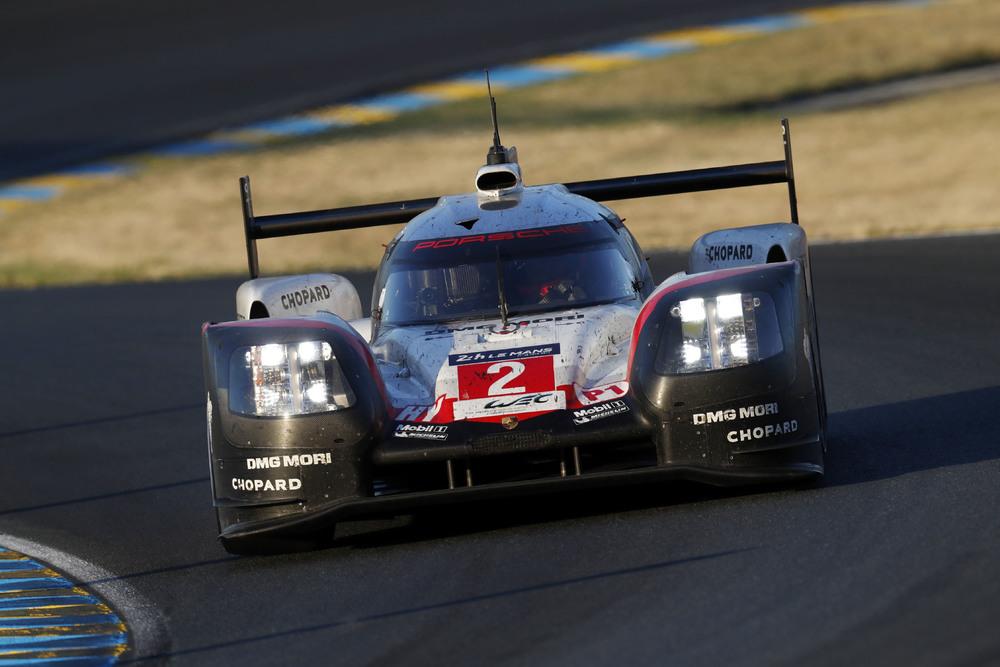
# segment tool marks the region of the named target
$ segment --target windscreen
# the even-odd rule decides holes
[[[622,253],[614,232],[604,221],[511,232],[427,240],[400,244],[394,251],[384,272],[384,285],[379,297],[382,323],[399,325],[438,322],[462,319],[500,317],[501,289],[510,315],[514,315],[585,306],[637,298],[637,280],[633,268]]]

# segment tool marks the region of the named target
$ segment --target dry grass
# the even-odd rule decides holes
[[[701,113],[706,110],[725,110],[781,100],[786,97],[881,81],[887,78],[1000,59],[1000,3],[984,0],[948,2],[917,10],[900,7],[869,19],[850,20],[722,45],[668,61],[652,62],[610,73],[607,77],[565,81],[531,91],[531,107],[539,110],[541,115],[552,117],[549,106],[573,109],[575,114],[592,109],[597,117],[615,112],[624,115],[650,115],[657,119],[665,112]]]
[[[876,16],[840,22],[724,44],[659,61],[653,61],[603,73],[505,93],[500,101],[504,124],[534,127],[559,127],[565,125],[568,113],[573,123],[612,124],[669,118],[679,120],[721,120],[742,108],[759,106],[787,98],[975,63],[1000,61],[1000,4],[991,0],[954,0],[919,9],[900,7]],[[483,101],[475,100],[414,114],[404,121],[407,127],[470,127],[483,131]]]
[[[981,59],[1000,58],[1000,4],[980,0],[896,13],[875,23],[861,20],[736,43],[654,63],[505,94],[500,101],[506,141],[518,144],[528,183],[562,181],[781,158],[777,124],[771,114],[737,114],[731,108],[793,94]],[[246,267],[235,176],[252,173],[257,214],[467,191],[488,139],[481,103],[463,103],[416,114],[384,126],[329,136],[323,141],[273,147],[253,153],[154,165],[133,177],[80,192],[6,218],[0,226],[0,284],[15,285],[176,277],[240,272]],[[1000,89],[984,85],[873,108],[805,116],[793,120],[802,221],[813,238],[867,238],[894,234],[929,233],[1000,226],[1000,197],[993,181],[1000,170],[996,118],[1000,117]],[[787,218],[783,188],[774,187],[623,202],[616,206],[645,247],[682,247],[706,229]],[[269,273],[315,268],[373,266],[392,230],[373,230],[260,242],[262,266]]]

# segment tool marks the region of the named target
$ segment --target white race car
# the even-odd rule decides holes
[[[203,326],[210,463],[221,539],[228,550],[240,552],[307,547],[330,538],[334,522],[370,515],[393,515],[423,506],[646,480],[691,479],[720,484],[802,480],[823,475],[825,409],[806,238],[798,223],[787,121],[783,121],[785,160],[567,184],[524,186],[515,150],[502,147],[498,133],[470,194],[329,210],[254,217],[247,177],[241,186],[251,279],[237,293],[237,321]],[[695,240],[687,270],[656,284],[636,240],[614,212],[597,201],[764,184],[788,183],[792,222],[714,231]],[[364,317],[358,292],[346,278],[328,274],[259,278],[256,239],[409,222],[388,244],[375,281],[370,317]]]

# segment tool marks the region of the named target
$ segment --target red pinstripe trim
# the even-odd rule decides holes
[[[718,270],[696,275],[690,278],[682,280],[665,288],[658,292],[643,306],[638,315],[632,333],[632,342],[626,375],[626,380],[631,380],[631,373],[640,333],[649,316],[663,298],[668,295],[685,288],[720,280],[730,277],[767,269],[771,267],[776,267],[786,265],[791,262],[783,262],[766,265],[758,265]]]
[[[260,318],[261,319],[246,320],[227,322],[210,325],[214,327],[239,328],[242,327],[265,328],[291,328],[324,329],[337,329],[334,325],[313,320],[300,319]]]
[[[362,356],[385,406],[388,411],[390,406],[388,393],[369,346],[351,326],[345,320],[343,325],[304,319],[262,318],[258,319],[228,322],[211,325],[203,324],[203,331],[209,327],[244,328],[282,328],[327,330],[339,334],[356,352]]]

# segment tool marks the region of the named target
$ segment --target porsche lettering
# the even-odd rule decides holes
[[[539,228],[461,237],[453,237],[423,241],[416,243],[413,248],[414,252],[421,250],[449,248],[473,244],[523,239],[545,238],[550,236],[583,233],[586,229],[580,224],[569,224],[553,227]]]
[[[478,331],[487,330],[495,333],[515,331],[531,325],[550,322],[559,325],[576,323],[585,319],[585,315],[581,313],[543,317],[509,322],[506,328],[499,326],[495,323],[491,323],[451,328],[441,328],[424,332],[424,336],[435,336],[472,331]]]

